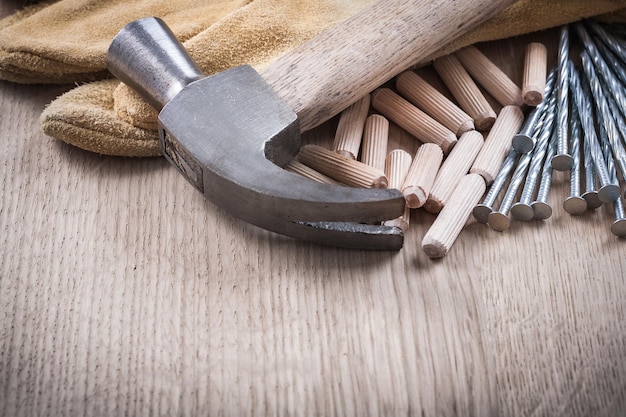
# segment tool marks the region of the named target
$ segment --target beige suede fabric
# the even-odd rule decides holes
[[[126,23],[139,18],[155,15],[162,17],[182,41],[189,39],[233,11],[247,4],[251,0],[203,0],[142,0],[130,2],[122,0],[62,0],[62,1],[38,3],[6,19],[6,23],[0,23],[0,78],[21,83],[68,83],[95,80],[107,77],[105,54],[112,38]]]
[[[92,0],[61,0],[38,4],[0,21],[0,77],[14,82],[75,82],[99,79],[106,76],[104,57],[111,39],[123,25],[138,18],[153,15],[162,17],[171,27],[206,73],[211,74],[245,62],[260,70],[281,55],[327,28],[359,11],[375,0],[329,0],[289,1],[275,0],[187,1],[145,0],[133,2]],[[156,112],[125,86],[113,80],[103,80],[81,85],[52,102],[42,114],[41,122],[44,133],[84,149],[108,155],[141,156],[158,156],[159,152],[156,131]],[[625,0],[521,0],[437,53],[441,55],[476,42],[503,38],[548,28],[590,17],[612,13],[613,19],[624,20]]]

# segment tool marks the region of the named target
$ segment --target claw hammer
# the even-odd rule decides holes
[[[162,20],[152,17],[131,22],[116,35],[107,52],[107,66],[111,73],[135,90],[159,111],[158,127],[162,153],[184,177],[210,200],[230,213],[254,225],[288,236],[324,244],[358,249],[397,250],[403,246],[403,233],[399,228],[380,225],[381,221],[399,217],[404,212],[405,200],[399,190],[362,189],[320,184],[282,169],[297,153],[300,147],[300,134],[328,120],[357,100],[410,66],[424,59],[454,39],[515,1],[507,0],[381,0],[277,59],[260,74],[249,66],[239,66],[211,76],[205,76]]]

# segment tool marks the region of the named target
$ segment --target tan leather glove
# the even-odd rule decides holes
[[[108,78],[105,62],[105,54],[112,38],[127,22],[143,17],[158,15],[164,18],[182,41],[189,39],[226,15],[250,2],[250,0],[214,0],[210,1],[184,0],[155,0],[130,2],[121,0],[65,0],[61,1],[45,1],[26,8],[0,22],[0,78],[21,83],[70,83]]]
[[[326,28],[350,16],[374,0],[339,0],[289,1],[272,0],[187,2],[182,0],[170,1],[145,1],[130,3],[117,1],[62,0],[51,4],[39,5],[0,22],[0,75],[4,77],[14,63],[9,58],[18,54],[27,64],[19,72],[26,75],[21,82],[61,82],[76,77],[81,80],[97,78],[104,74],[104,55],[112,37],[126,22],[148,15],[160,15],[170,25],[205,72],[209,74],[246,62],[261,71],[272,60]],[[156,112],[126,87],[113,79],[81,85],[62,96],[49,105],[40,118],[45,133],[87,150],[110,155],[139,156],[155,156],[160,154],[156,132]],[[596,0],[560,0],[556,1],[522,0],[440,51],[440,55],[476,42],[508,37],[556,26],[583,18],[618,11],[626,6],[626,1]]]

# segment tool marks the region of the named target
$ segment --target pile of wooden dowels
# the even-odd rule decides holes
[[[614,204],[617,218],[612,233],[624,235],[624,210],[615,166],[620,167],[623,179],[625,166],[623,138],[626,133],[626,114],[615,115],[618,108],[626,113],[625,64],[611,54],[625,56],[622,36],[594,22],[573,25],[585,45],[582,61],[584,77],[579,76],[570,59],[569,25],[562,28],[556,68],[547,73],[547,50],[544,45],[534,42],[527,45],[521,88],[477,48],[471,46],[436,60],[432,65],[438,77],[451,94],[444,94],[414,71],[406,71],[395,78],[392,86],[381,87],[343,111],[339,119],[332,149],[307,144],[286,168],[321,182],[359,187],[398,188],[405,196],[407,204],[404,216],[384,223],[408,230],[411,209],[421,208],[438,216],[422,239],[422,248],[429,257],[442,257],[448,252],[472,213],[477,221],[489,224],[492,229],[502,231],[509,227],[511,214],[515,220],[546,219],[552,211],[547,204],[552,169],[571,170],[572,193],[564,205],[567,212],[576,213],[592,208],[597,201]],[[414,154],[390,146],[390,122],[418,140],[420,145]],[[502,106],[497,115],[482,91],[487,93]],[[585,194],[580,195],[582,167],[584,171]],[[618,69],[616,62],[622,68],[619,75],[612,76]],[[603,68],[599,64],[601,56],[605,56]],[[508,183],[504,197],[499,195]],[[622,83],[620,89],[611,83]]]

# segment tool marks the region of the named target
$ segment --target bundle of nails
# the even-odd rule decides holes
[[[560,30],[558,54],[556,66],[548,72],[546,46],[535,41],[527,45],[521,89],[474,45],[433,61],[432,66],[453,97],[454,102],[411,69],[395,77],[395,88],[381,87],[344,110],[340,116],[332,149],[307,144],[286,168],[317,181],[359,187],[397,188],[403,192],[407,202],[404,216],[384,223],[408,230],[411,210],[421,207],[438,215],[422,240],[422,248],[429,257],[442,257],[448,252],[470,216],[498,231],[508,230],[512,219],[522,221],[548,219],[552,213],[548,200],[553,170],[570,171],[570,194],[563,203],[564,211],[577,214],[611,203],[616,217],[610,231],[617,236],[626,236],[626,219],[620,182],[626,179],[626,33],[621,27],[587,21],[564,26]],[[401,148],[388,150],[390,120],[422,143],[413,156]],[[571,43],[577,38],[582,46],[579,69],[573,64]],[[494,98],[503,108],[496,114],[480,87]]]

